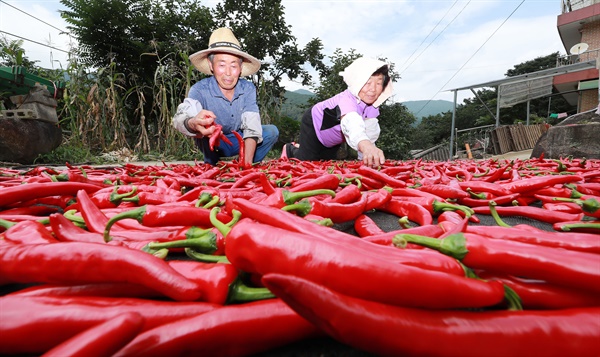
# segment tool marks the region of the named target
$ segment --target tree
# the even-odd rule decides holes
[[[85,64],[94,68],[107,67],[114,62],[120,70],[135,75],[141,83],[150,84],[159,62],[157,57],[182,52],[188,53],[205,48],[214,23],[208,8],[193,0],[61,0],[62,4],[70,10],[61,11],[61,15],[69,25],[67,27],[79,42],[78,55]]]
[[[318,38],[312,40],[302,49],[296,44],[296,37],[292,35],[292,28],[285,23],[284,9],[281,0],[226,0],[221,3],[217,4],[214,10],[216,25],[220,27],[225,26],[231,28],[246,52],[254,56],[262,62],[261,70],[251,78],[259,90],[258,95],[264,122],[276,122],[280,117],[281,104],[285,101],[285,88],[280,85],[284,76],[291,80],[300,80],[303,85],[308,85],[311,81],[311,76],[304,66],[307,62],[316,69],[323,67],[322,43]]]
[[[411,139],[414,131],[413,124],[416,120],[415,116],[401,103],[383,104],[380,109],[379,123],[381,128],[381,133],[376,145],[385,152],[386,158],[394,160],[400,160],[410,158]]]

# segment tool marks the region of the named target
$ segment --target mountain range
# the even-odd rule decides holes
[[[453,102],[444,100],[417,100],[415,101],[407,101],[402,103],[417,119],[416,125],[418,125],[423,117],[444,113],[453,110]],[[285,98],[287,99],[282,108],[282,114],[289,117],[299,120],[308,105],[307,103],[309,98],[315,94],[305,89],[299,89],[294,91],[286,91]]]

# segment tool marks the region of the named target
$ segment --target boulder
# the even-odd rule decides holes
[[[58,125],[46,121],[33,119],[3,118],[0,121],[0,161],[13,163],[28,164],[33,164],[38,155],[47,153],[55,149],[61,144],[62,138],[62,132]]]
[[[532,151],[531,158],[537,158],[543,156],[547,159],[557,159],[567,157],[579,158],[600,159],[600,115],[596,113],[596,109],[590,111],[576,114],[549,128],[538,140]]]

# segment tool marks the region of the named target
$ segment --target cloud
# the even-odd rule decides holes
[[[448,90],[503,78],[507,70],[520,63],[556,52],[565,53],[555,24],[560,10],[555,0],[531,0],[523,3],[517,0],[422,0],[363,0],[329,1],[307,0],[283,0],[286,21],[301,48],[314,38],[322,39],[326,57],[331,56],[337,48],[346,53],[352,49],[366,56],[386,58],[394,64],[403,77],[395,86],[395,101],[440,99],[453,100],[453,93]],[[68,51],[70,37],[0,2],[0,29],[39,42]],[[13,1],[9,3],[60,29],[66,29],[66,24],[57,11],[63,7],[58,0],[41,1]],[[25,41],[26,55],[33,60],[39,60],[39,65],[56,68],[67,65],[67,54]],[[470,91],[459,91],[459,100],[474,97]],[[290,90],[301,88],[299,84],[287,81],[283,84]],[[206,6],[214,6],[215,1],[203,1]],[[312,71],[314,80],[319,77]]]

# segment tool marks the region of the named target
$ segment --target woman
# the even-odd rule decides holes
[[[380,128],[378,122],[379,106],[392,95],[393,89],[389,74],[389,69],[387,63],[374,59],[361,57],[356,60],[340,73],[348,86],[346,90],[324,101],[317,103],[303,115],[300,131],[299,144],[285,144],[283,150],[282,157],[295,158],[302,160],[324,160],[335,159],[341,145],[345,140],[350,147],[358,152],[358,158],[366,165],[374,167],[384,164],[385,158],[383,151],[374,144],[380,133]]]

